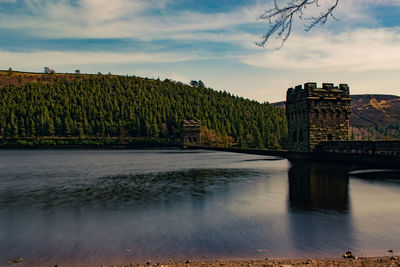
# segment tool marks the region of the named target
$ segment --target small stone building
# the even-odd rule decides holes
[[[184,147],[191,146],[199,146],[201,141],[201,122],[198,120],[185,120],[183,124],[182,131],[182,144]]]
[[[322,88],[317,88],[316,83],[306,83],[303,88],[301,85],[288,89],[286,103],[286,115],[288,123],[288,151],[307,152],[315,150],[316,146],[323,141],[347,141],[349,138],[349,118],[351,111],[350,105],[351,101],[349,93],[349,88],[347,84],[341,84],[335,87],[332,83],[323,83]]]

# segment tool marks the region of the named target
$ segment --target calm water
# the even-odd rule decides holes
[[[0,266],[15,258],[23,257],[24,261],[20,266],[46,265],[77,266],[79,261],[84,266],[116,263],[142,262],[150,258],[153,262],[171,260],[228,258],[232,259],[278,257],[339,256],[349,249],[359,255],[384,255],[388,249],[400,251],[400,172],[371,170],[366,171],[359,167],[342,165],[295,162],[270,157],[222,152],[164,149],[157,150],[0,150]]]

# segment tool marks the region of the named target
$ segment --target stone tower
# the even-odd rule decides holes
[[[200,145],[201,137],[201,122],[197,120],[185,120],[183,124],[182,131],[182,144],[184,147],[191,146],[198,146]]]
[[[323,83],[322,88],[317,88],[316,83],[306,83],[303,88],[301,85],[288,89],[286,103],[286,115],[288,123],[288,151],[306,152],[313,151],[320,142],[327,141],[346,141],[349,137],[349,116],[351,112],[350,104],[351,100],[349,93],[349,88],[347,84],[341,84],[337,87],[330,83]]]

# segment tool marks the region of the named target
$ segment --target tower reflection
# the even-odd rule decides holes
[[[328,163],[321,163],[306,161],[291,161],[292,165],[289,171],[289,204],[291,208],[309,209],[314,210],[314,209],[346,211],[349,209],[349,185],[348,170],[345,165],[341,165]]]

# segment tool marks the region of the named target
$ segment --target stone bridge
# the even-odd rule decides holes
[[[317,147],[317,151],[332,153],[351,154],[366,155],[389,156],[400,157],[400,141],[332,141],[328,142],[323,142]],[[400,161],[399,164],[400,167]]]

